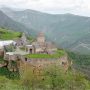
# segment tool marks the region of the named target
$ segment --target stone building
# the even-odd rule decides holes
[[[7,66],[10,71],[16,71],[17,70],[17,66],[15,65],[17,65],[17,61],[22,60],[22,56],[27,55],[25,54],[29,54],[27,52],[20,50],[17,46],[17,49],[15,51],[11,52],[4,52],[4,60],[8,61],[8,66]],[[12,65],[12,62],[16,64],[14,65]]]
[[[45,39],[44,33],[42,32],[40,32],[37,37],[37,42],[41,44],[45,43],[46,40]]]
[[[24,34],[26,33],[23,33],[21,38],[23,45],[27,45],[28,44],[26,35]]]
[[[10,61],[11,60],[15,61],[19,58],[21,58],[19,57],[24,55],[29,54],[28,52],[20,50],[18,46],[15,51],[11,52],[4,52],[4,59]]]
[[[55,65],[59,66],[64,67],[65,70],[67,70],[69,66],[68,59],[66,55],[63,56],[59,58],[28,58],[22,57],[22,61],[25,63],[27,63],[31,65],[31,66],[38,67],[36,66],[42,67],[46,67],[50,65]]]
[[[37,39],[37,40],[30,45],[26,45],[26,51],[28,51],[30,53],[41,53],[52,54],[56,52],[57,50],[57,49],[54,44],[53,44],[50,42],[46,42],[46,40],[44,34],[42,32],[38,34]]]
[[[5,48],[3,47],[7,46],[14,45],[17,43],[15,41],[11,40],[3,40],[5,41],[0,41],[0,56],[3,56],[4,54],[4,52]]]
[[[30,46],[30,43],[29,45],[27,39],[24,33],[23,33],[21,38],[16,41],[15,44],[18,44],[14,46],[16,46],[16,47],[14,51],[5,51],[4,54],[4,59],[8,61],[8,68],[11,72],[11,70],[14,71],[16,70],[15,66],[13,66],[12,67],[11,62],[17,62],[18,60],[27,62],[27,61],[31,63],[33,66],[33,64],[40,65],[48,65],[54,63],[59,60],[61,59],[57,58],[59,59],[52,59],[54,58],[48,59],[42,59],[44,58],[41,59],[37,58],[35,59],[31,58],[29,59],[25,57],[24,56],[28,54],[38,54],[36,53],[41,54],[52,54],[56,53],[57,49],[55,45],[51,42],[47,42],[45,37],[43,33],[42,32],[38,34],[36,41],[32,42]],[[25,50],[21,50],[20,47],[24,47],[25,45]]]
[[[47,42],[46,43],[46,50],[48,54],[53,54],[57,51],[57,47],[53,44],[55,43]]]
[[[23,33],[21,38],[20,38],[14,41],[17,43],[17,46],[24,46],[28,44],[28,41],[26,37],[25,33]]]
[[[26,45],[25,49],[26,47],[26,52],[28,52],[30,54],[34,54],[35,53],[35,49],[33,45]]]

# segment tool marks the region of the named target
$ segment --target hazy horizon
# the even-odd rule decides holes
[[[42,13],[54,15],[61,15],[66,14],[70,15],[68,14],[74,15],[86,17],[90,17],[90,16],[77,14],[73,13],[66,12],[62,13],[52,13],[43,11],[37,10],[26,8],[27,9],[21,8],[16,8],[5,6],[1,6],[0,9],[3,11],[2,9],[6,9],[4,8],[10,9],[14,11],[19,11],[30,10]]]
[[[89,0],[66,0],[68,1],[64,0],[2,0],[4,1],[0,0],[0,7],[3,7],[1,6],[6,7],[15,8],[16,10],[16,8],[21,10],[24,9],[29,9],[43,12],[53,14],[63,14],[67,13],[83,16],[89,16],[90,18],[90,4],[89,6],[90,2]]]

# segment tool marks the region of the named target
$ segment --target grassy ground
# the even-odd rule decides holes
[[[42,71],[45,71],[41,73],[43,74],[38,75],[34,75],[34,73],[32,73],[32,68],[31,70],[28,66],[27,69],[25,69],[22,75],[24,75],[19,79],[21,80],[12,80],[7,78],[3,76],[0,76],[0,90],[90,90],[90,81],[88,81],[82,73],[78,72],[78,73],[74,71],[71,70],[67,72],[66,73],[61,70],[55,66],[51,67],[47,67],[47,69]]]
[[[4,76],[10,79],[19,79],[19,72],[12,72],[7,69],[7,67],[4,67],[0,68],[0,76]]]
[[[0,28],[0,39],[3,40],[9,40],[18,38],[22,35],[21,34],[20,32],[16,32],[4,29]]]
[[[49,54],[30,54],[24,56],[27,58],[58,58],[64,55],[65,55],[65,51],[63,50],[57,50],[57,52],[56,53],[51,55]]]

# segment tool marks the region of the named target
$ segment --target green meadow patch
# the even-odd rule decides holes
[[[0,38],[1,40],[5,40],[16,39],[21,37],[21,32],[15,32],[13,31],[0,28]]]
[[[28,54],[24,56],[27,58],[58,58],[64,55],[65,55],[65,51],[63,50],[57,50],[55,54]]]

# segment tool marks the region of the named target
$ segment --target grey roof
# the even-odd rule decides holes
[[[12,55],[16,54],[20,55],[24,55],[29,54],[25,51],[23,51],[18,48],[13,52],[6,52],[6,54]]]

